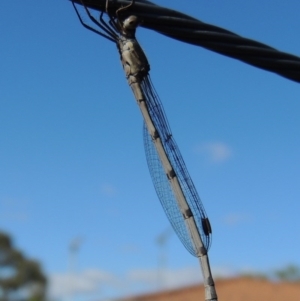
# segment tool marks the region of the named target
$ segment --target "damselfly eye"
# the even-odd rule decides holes
[[[125,29],[135,29],[138,25],[139,21],[138,23],[138,18],[135,16],[131,16],[126,19],[125,20],[123,24]]]

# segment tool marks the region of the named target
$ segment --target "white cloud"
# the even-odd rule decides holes
[[[56,274],[50,275],[49,295],[53,299],[65,299],[71,296],[82,294],[85,295],[97,294],[103,297],[107,294],[117,296],[117,295],[136,294],[143,292],[151,291],[159,289],[169,289],[193,284],[201,282],[202,279],[200,267],[196,265],[193,267],[186,267],[178,269],[164,269],[160,270],[154,269],[135,269],[128,271],[124,276],[119,276],[97,269],[89,269],[74,275],[65,273],[63,274]]]
[[[0,218],[2,221],[23,222],[27,222],[29,219],[29,214],[26,212],[21,212],[5,211],[0,214]]]
[[[224,220],[225,224],[232,226],[233,226],[237,225],[241,223],[248,222],[251,220],[250,216],[242,213],[231,213],[224,217]]]
[[[103,183],[101,186],[101,191],[105,196],[112,197],[116,195],[117,191],[117,190],[112,184],[108,183]]]
[[[101,290],[102,286],[107,285],[112,285],[117,284],[118,281],[114,275],[97,269],[88,269],[80,273],[72,274],[64,273],[50,275],[50,280],[49,293],[52,298],[58,299],[67,297],[74,294],[94,293]]]
[[[19,200],[12,198],[2,198],[0,202],[0,219],[4,221],[15,222],[26,222],[29,220],[30,216],[28,208],[28,202],[25,200]]]
[[[139,284],[146,285],[153,288],[167,289],[179,287],[201,282],[202,278],[201,273],[200,266],[196,265],[198,266],[179,268],[181,269],[161,269],[163,270],[151,269],[147,270],[143,269],[138,269],[130,271],[127,276],[127,280],[132,284]]]
[[[221,163],[226,161],[230,159],[232,155],[232,149],[227,144],[220,142],[206,142],[197,147],[196,150],[199,153],[203,153],[208,156],[209,160],[213,163]]]
[[[196,263],[195,265],[176,269],[164,269],[158,270],[157,268],[149,269],[133,269],[122,275],[117,275],[96,269],[89,269],[75,275],[65,274],[56,274],[50,275],[50,281],[49,294],[52,299],[68,299],[72,296],[77,295],[94,296],[94,298],[100,298],[118,297],[128,295],[136,295],[142,293],[160,290],[172,289],[200,283],[202,282],[201,267]],[[238,273],[227,267],[216,267],[211,269],[215,277],[232,277]]]
[[[217,267],[212,267],[212,273],[215,279],[222,278],[227,278],[236,277],[239,273],[239,272],[231,267],[227,266],[219,266]]]
[[[141,250],[140,249],[136,244],[129,243],[121,246],[121,251],[124,253],[140,253]]]

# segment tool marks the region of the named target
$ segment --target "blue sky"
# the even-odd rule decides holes
[[[87,300],[100,299],[185,284],[201,278],[198,262],[184,248],[173,232],[162,251],[156,243],[157,237],[169,228],[169,224],[155,193],[147,167],[142,140],[142,119],[125,79],[115,45],[86,30],[80,25],[69,1],[28,1],[5,1],[2,5],[0,21],[1,40],[0,77],[0,229],[12,235],[17,246],[30,257],[40,260],[51,281],[50,295],[58,300],[70,300],[70,291],[74,299]],[[231,275],[248,271],[268,272],[291,263],[300,265],[300,244],[298,239],[300,203],[300,163],[300,86],[292,81],[201,48],[181,43],[145,29],[139,29],[137,35],[150,61],[152,80],[161,98],[173,132],[205,207],[213,228],[213,242],[209,254],[214,275]],[[160,0],[159,4],[182,11],[208,23],[216,25],[290,53],[300,56],[299,27],[299,1],[242,1]],[[69,244],[78,237],[82,238],[71,278]],[[158,277],[158,258],[163,252],[165,259]]]

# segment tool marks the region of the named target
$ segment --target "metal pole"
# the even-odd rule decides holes
[[[78,255],[79,249],[82,244],[83,240],[81,237],[77,237],[73,239],[72,239],[69,245],[69,301],[72,301],[74,298],[76,288],[74,279],[75,280],[77,268]]]

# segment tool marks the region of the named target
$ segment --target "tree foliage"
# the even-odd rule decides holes
[[[275,271],[275,275],[279,280],[284,281],[300,281],[300,267],[293,265],[289,265],[284,268]]]
[[[21,251],[14,247],[12,241],[8,235],[0,232],[0,301],[17,301],[21,300],[34,301],[41,301],[45,299],[45,294],[47,282],[46,278],[41,269],[40,265],[37,261],[25,258]]]

